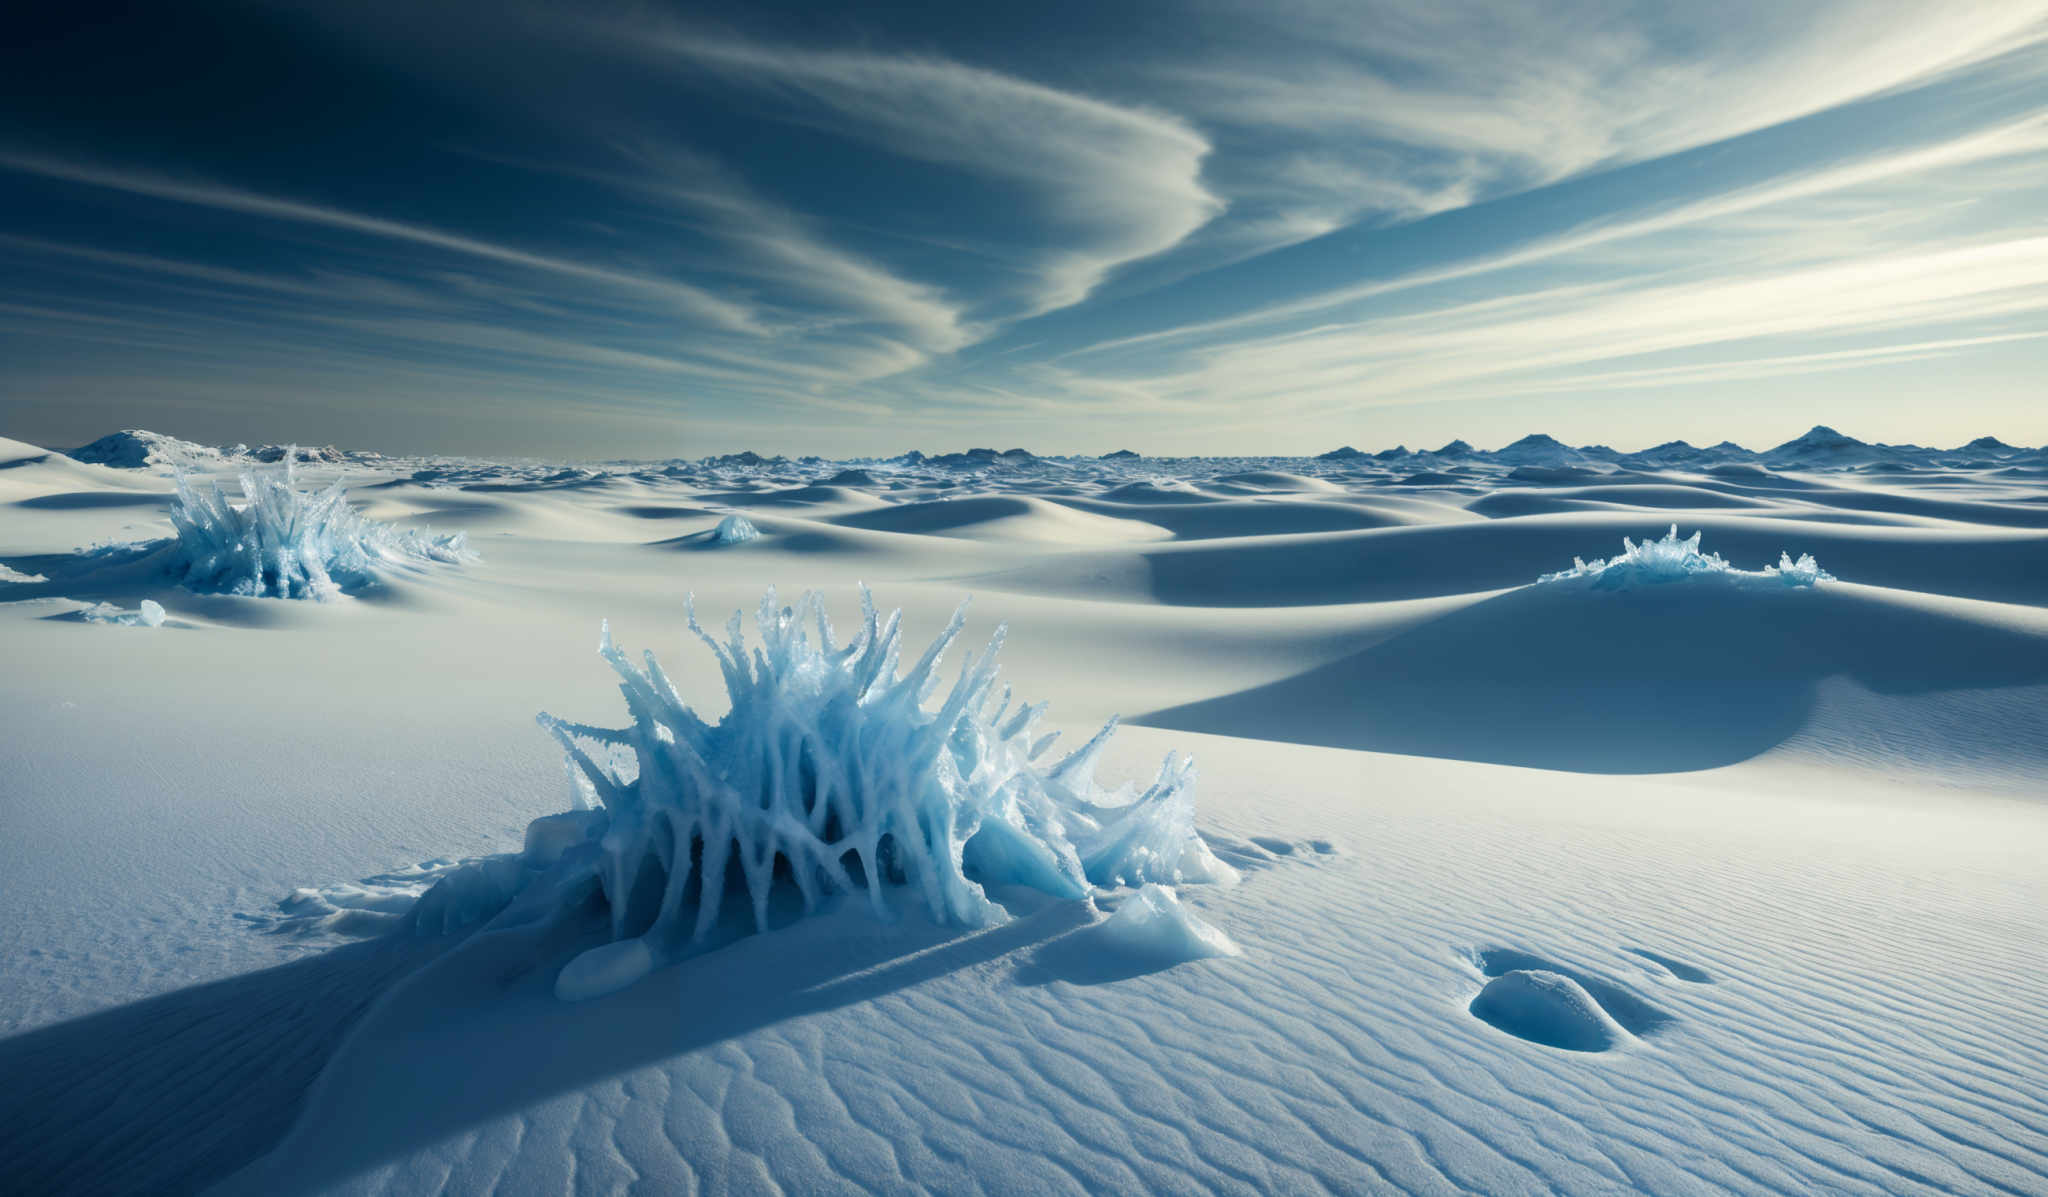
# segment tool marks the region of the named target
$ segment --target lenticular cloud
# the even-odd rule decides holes
[[[441,536],[366,519],[349,504],[339,480],[320,492],[299,490],[289,457],[281,473],[244,472],[239,479],[246,503],[234,507],[213,480],[200,487],[181,475],[170,514],[176,533],[170,569],[189,590],[261,597],[328,599],[375,585],[375,568],[381,564],[453,563],[471,559],[463,533]]]
[[[748,648],[735,612],[722,642],[705,633],[691,611],[688,627],[714,652],[732,709],[712,725],[685,704],[651,652],[635,664],[604,634],[599,651],[619,676],[630,724],[613,730],[539,716],[567,753],[576,809],[534,822],[523,853],[484,862],[444,880],[422,900],[415,921],[429,930],[503,913],[511,921],[599,898],[608,912],[611,942],[572,961],[556,983],[563,998],[589,997],[619,988],[714,932],[731,901],[746,906],[756,929],[769,926],[772,896],[812,910],[835,894],[860,897],[883,919],[893,918],[892,897],[904,894],[942,924],[978,926],[1004,917],[985,887],[1022,886],[1060,897],[1084,898],[1092,887],[1235,880],[1194,830],[1192,761],[1170,754],[1149,788],[1104,792],[1091,776],[1115,719],[1084,746],[1051,764],[1041,763],[1056,736],[1035,734],[1045,704],[1016,704],[994,685],[1003,630],[967,662],[934,710],[938,662],[964,626],[964,603],[935,642],[899,677],[900,611],[882,619],[864,590],[861,628],[841,647],[815,593],[782,607],[771,589],[756,615],[760,645]]]
[[[1736,582],[1767,581],[1794,587],[1810,587],[1821,581],[1833,581],[1833,576],[1820,568],[1811,554],[1803,554],[1796,561],[1782,551],[1779,564],[1756,571],[1739,570],[1719,555],[1700,552],[1701,531],[1681,540],[1675,523],[1663,539],[1638,543],[1624,536],[1624,553],[1589,563],[1576,557],[1571,569],[1543,575],[1538,582],[1545,583],[1590,579],[1595,589],[1620,589],[1706,577]]]

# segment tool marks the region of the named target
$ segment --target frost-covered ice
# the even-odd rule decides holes
[[[1809,587],[1833,577],[1819,567],[1812,554],[1803,554],[1796,561],[1782,551],[1779,564],[1756,571],[1739,570],[1719,555],[1700,552],[1701,531],[1681,540],[1675,523],[1661,540],[1644,540],[1640,544],[1624,536],[1624,551],[1612,558],[1590,562],[1575,557],[1573,568],[1540,576],[1539,583],[1592,579],[1595,589],[1624,589],[1710,576],[1727,580],[1769,580],[1796,587]]]
[[[754,524],[743,516],[736,514],[729,514],[720,520],[713,531],[712,538],[713,542],[722,545],[738,544],[757,539],[760,534]]]
[[[967,662],[936,711],[925,709],[942,655],[965,626],[965,603],[904,677],[897,677],[901,612],[882,619],[864,589],[861,627],[842,647],[815,592],[782,607],[771,588],[755,616],[762,645],[750,653],[735,612],[722,643],[704,632],[691,609],[687,624],[717,657],[732,706],[720,723],[707,724],[683,702],[651,652],[636,666],[604,632],[599,651],[619,676],[632,726],[613,730],[539,717],[566,750],[575,809],[534,822],[522,853],[478,863],[441,881],[420,903],[430,930],[497,917],[515,923],[602,896],[614,941],[569,963],[557,986],[563,998],[591,997],[628,983],[719,927],[726,898],[745,894],[756,929],[768,929],[773,891],[788,886],[808,912],[833,895],[862,893],[878,918],[895,918],[888,892],[906,889],[935,922],[977,927],[1004,917],[983,886],[1023,886],[1061,898],[1085,898],[1093,887],[1235,881],[1236,872],[1213,855],[1194,828],[1192,759],[1169,754],[1149,788],[1104,793],[1093,781],[1094,764],[1117,724],[1114,718],[1084,746],[1050,765],[1039,764],[1058,734],[1036,734],[1046,704],[1013,704],[1009,689],[994,693],[1003,630]],[[1170,935],[1148,923],[1136,935]]]
[[[87,622],[121,626],[160,627],[166,620],[166,611],[160,604],[152,600],[141,600],[138,610],[126,611],[110,603],[102,602],[96,603],[80,611],[79,616]]]
[[[0,562],[0,583],[8,583],[31,584],[47,581],[46,576],[39,574],[31,574],[18,571]]]
[[[1197,959],[1241,955],[1241,950],[1222,931],[1201,919],[1171,890],[1156,884],[1145,884],[1124,900],[1112,915],[1093,931],[1099,942],[1125,955],[1161,963],[1175,963]]]
[[[173,573],[191,590],[263,597],[327,599],[375,585],[377,566],[394,564],[457,563],[471,558],[464,533],[439,536],[415,529],[401,529],[363,516],[350,505],[339,480],[319,492],[298,489],[293,457],[287,456],[282,472],[245,472],[239,476],[245,504],[235,507],[214,481],[199,483],[180,475],[170,515],[177,534],[171,565]]]

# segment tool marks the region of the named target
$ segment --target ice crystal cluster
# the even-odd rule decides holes
[[[414,529],[402,529],[364,517],[350,505],[339,481],[320,491],[300,490],[289,458],[281,472],[244,472],[239,477],[245,503],[235,507],[213,480],[200,485],[181,475],[170,514],[176,531],[171,570],[190,590],[264,597],[328,599],[374,585],[377,566],[460,562],[472,558],[462,533],[440,536]]]
[[[1588,562],[1576,557],[1572,569],[1541,575],[1540,583],[1590,579],[1595,589],[1622,589],[1709,576],[1729,581],[1771,581],[1794,587],[1807,587],[1834,577],[1820,568],[1811,554],[1802,554],[1796,561],[1782,551],[1779,564],[1755,572],[1737,569],[1719,555],[1700,552],[1701,531],[1681,540],[1674,523],[1664,538],[1637,543],[1624,536],[1624,552],[1609,559]]]
[[[770,590],[757,615],[760,646],[748,648],[735,612],[721,641],[705,633],[691,611],[688,626],[715,654],[732,706],[720,722],[708,724],[685,704],[651,652],[632,662],[605,632],[599,650],[619,676],[631,724],[614,730],[539,717],[566,750],[576,809],[534,822],[524,851],[446,878],[422,900],[418,921],[430,931],[502,910],[512,920],[599,896],[609,912],[611,942],[573,960],[556,982],[559,995],[578,999],[617,989],[714,932],[729,900],[750,906],[754,928],[769,926],[771,893],[779,888],[809,911],[836,894],[861,897],[885,920],[900,894],[942,923],[974,926],[1005,917],[984,887],[1023,886],[1063,898],[1087,897],[1095,887],[1235,880],[1235,871],[1214,856],[1194,828],[1192,761],[1170,754],[1149,788],[1104,792],[1093,781],[1093,766],[1117,721],[1068,756],[1042,764],[1056,735],[1036,733],[1045,704],[1015,704],[1007,687],[996,693],[996,657],[1004,631],[969,659],[934,710],[938,664],[964,625],[964,603],[935,642],[899,677],[900,611],[882,620],[864,589],[862,624],[850,643],[839,645],[815,593],[784,607]]]

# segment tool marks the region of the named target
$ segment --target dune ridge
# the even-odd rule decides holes
[[[1530,438],[1503,448],[1196,461],[993,452],[836,462],[741,455],[670,462],[538,463],[320,452],[290,458],[307,487],[343,481],[365,517],[467,530],[481,558],[458,569],[388,572],[376,587],[324,603],[187,591],[138,545],[169,535],[174,457],[194,480],[268,467],[259,449],[200,454],[140,435],[79,458],[0,442],[0,817],[0,956],[0,1076],[0,1169],[0,1190],[386,1193],[650,1185],[668,1190],[1405,1191],[2037,1193],[2048,1175],[2048,983],[2037,966],[2048,901],[2048,459],[1998,442],[1922,451],[1817,432],[1763,452],[1673,445],[1627,454]],[[675,658],[686,594],[707,612],[754,606],[769,583],[852,610],[865,583],[902,605],[905,641],[929,642],[966,595],[976,626],[1010,626],[1005,672],[1075,739],[1122,714],[1104,773],[1148,778],[1169,750],[1197,755],[1198,832],[1242,884],[1181,890],[1180,954],[1153,961],[1101,950],[1105,928],[1159,919],[1116,885],[1074,899],[992,890],[1005,916],[979,929],[832,906],[715,947],[582,1005],[554,999],[558,968],[605,937],[574,912],[486,934],[382,937],[432,882],[521,846],[525,827],[562,809],[561,760],[531,728],[535,710],[603,728],[619,695],[590,657],[602,619]],[[1539,580],[1676,527],[1745,571],[1811,554],[1828,577],[1769,587],[1720,578]],[[682,665],[671,677],[678,701],[713,716],[727,705],[718,670]],[[156,628],[83,619],[148,601],[169,612]],[[719,543],[728,518],[757,534]]]

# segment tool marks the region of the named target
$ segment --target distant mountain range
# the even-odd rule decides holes
[[[1310,458],[1260,457],[1269,461],[1315,461],[1332,466],[1405,473],[1416,481],[1455,480],[1459,470],[1485,466],[1490,476],[1505,466],[1510,477],[1551,483],[1598,476],[1618,469],[1704,472],[1723,469],[1912,471],[1922,469],[2048,469],[2048,448],[2019,448],[1987,435],[1952,449],[1864,442],[1826,426],[1816,426],[1800,437],[1758,452],[1728,441],[1702,448],[1678,439],[1631,453],[1600,445],[1569,446],[1547,434],[1531,434],[1495,450],[1480,450],[1460,439],[1433,450],[1412,451],[1403,446],[1369,452],[1348,445]],[[212,447],[144,430],[123,430],[65,453],[80,461],[124,468],[190,468],[202,470],[292,460],[309,464],[391,466],[397,459],[375,453],[280,445]],[[868,466],[949,471],[1014,470],[1089,462],[1126,467],[1152,459],[1126,448],[1094,458],[1040,457],[1025,449],[980,449],[928,456],[915,450],[893,457],[847,459]],[[832,463],[817,457],[768,457],[746,450],[690,461],[694,468],[733,471],[769,467],[812,468]]]
[[[1406,460],[1431,464],[1478,462],[1542,468],[1561,468],[1609,465],[1637,468],[1704,468],[1718,465],[1748,463],[1778,468],[1838,469],[1872,464],[1910,468],[1918,466],[1987,466],[2043,459],[2048,450],[2017,447],[1986,435],[1954,449],[1863,442],[1826,426],[1817,426],[1801,436],[1760,452],[1728,441],[1704,448],[1677,439],[1635,452],[1622,452],[1603,445],[1569,446],[1546,434],[1530,434],[1495,451],[1478,450],[1464,440],[1455,440],[1439,449],[1414,452],[1401,448],[1370,454],[1349,446],[1319,455],[1317,460],[1337,462]]]

